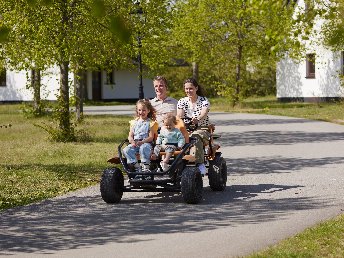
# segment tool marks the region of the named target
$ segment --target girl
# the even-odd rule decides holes
[[[136,118],[130,121],[130,129],[128,139],[130,144],[123,149],[123,153],[127,159],[128,167],[133,171],[139,168],[137,161],[136,154],[140,153],[141,164],[142,166],[142,171],[146,171],[149,170],[150,161],[150,157],[152,149],[151,143],[154,138],[158,128],[158,123],[154,120],[156,120],[156,112],[149,101],[150,100],[142,99],[137,101],[136,106]]]

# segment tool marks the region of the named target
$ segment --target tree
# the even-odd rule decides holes
[[[326,20],[322,27],[323,37],[323,43],[328,46],[334,50],[343,50],[344,48],[344,0],[333,0],[330,2],[324,3],[323,10],[326,10],[324,17]]]
[[[234,105],[239,102],[245,92],[244,88],[254,72],[265,67],[273,67],[276,61],[284,51],[294,47],[294,41],[288,37],[296,24],[292,17],[294,10],[292,5],[287,5],[285,1],[274,0],[270,1],[246,0],[211,0],[191,0],[177,2],[174,17],[173,40],[176,46],[181,46],[183,50],[179,52],[181,57],[191,63],[195,62],[199,64],[200,76],[202,81],[211,83],[219,94],[230,97]]]
[[[136,6],[131,0],[59,0],[55,1],[49,0],[3,0],[0,4],[3,11],[4,29],[0,35],[6,41],[2,57],[10,61],[10,65],[17,69],[38,69],[42,71],[48,67],[56,64],[60,67],[61,79],[60,93],[58,98],[59,106],[56,113],[59,123],[59,128],[63,139],[73,138],[73,132],[70,121],[69,112],[69,94],[68,73],[71,71],[80,76],[85,69],[96,70],[108,70],[135,67],[133,62],[138,52],[138,46],[136,42],[136,32],[140,32],[142,40],[142,50],[143,61],[147,70],[155,72],[161,70],[166,64],[160,61],[169,58],[170,52],[162,46],[166,38],[167,25],[169,20],[169,9],[170,1],[145,1],[140,4],[144,15],[144,21],[140,21],[132,14]],[[76,76],[77,88],[83,78]],[[80,96],[76,96],[77,103],[81,104]],[[135,32],[131,36],[131,31]]]
[[[127,11],[124,6],[125,0],[121,1],[63,0],[52,1],[44,0],[5,0],[0,3],[3,10],[3,22],[9,30],[7,42],[3,47],[3,57],[7,59],[10,65],[18,69],[34,69],[42,70],[53,65],[58,65],[60,72],[60,92],[58,98],[58,107],[55,112],[58,122],[58,130],[56,134],[56,139],[64,141],[75,140],[74,129],[71,124],[69,108],[69,82],[68,77],[70,70],[77,72],[82,69],[102,68],[110,66],[124,66],[129,62],[128,51],[125,45],[129,41],[130,33],[124,27],[120,18],[122,13]],[[92,6],[99,3],[110,6],[111,13],[102,17],[93,10]]]

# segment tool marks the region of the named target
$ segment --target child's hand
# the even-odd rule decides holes
[[[142,141],[137,141],[136,144],[136,146],[140,146],[145,143]]]

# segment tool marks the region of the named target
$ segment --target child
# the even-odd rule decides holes
[[[164,172],[168,169],[168,163],[175,150],[183,147],[185,143],[185,139],[183,135],[179,129],[175,128],[175,126],[177,123],[176,117],[172,114],[167,114],[163,120],[163,126],[157,139],[156,144],[154,151],[153,158],[156,158],[161,150],[165,150],[166,154],[165,158],[161,162],[161,166]]]
[[[149,171],[150,159],[152,148],[151,142],[153,141],[154,137],[158,127],[158,123],[155,121],[156,117],[156,112],[149,101],[149,100],[142,99],[137,101],[136,106],[136,118],[130,121],[130,129],[128,139],[130,144],[123,149],[123,154],[127,159],[127,163],[130,169],[133,171],[138,168],[139,168],[139,164],[137,162],[136,154],[140,153],[141,164],[142,166],[142,171]]]

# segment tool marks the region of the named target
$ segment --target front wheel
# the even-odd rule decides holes
[[[202,176],[198,168],[194,167],[186,167],[183,171],[181,181],[181,190],[184,201],[189,204],[196,204],[200,202],[202,198],[203,188],[203,183]]]
[[[213,160],[209,161],[208,177],[209,181],[210,188],[214,191],[222,191],[225,189],[227,180],[227,168],[226,163],[223,157],[219,156],[218,156]]]
[[[118,203],[121,199],[123,194],[124,186],[124,178],[122,173],[120,169],[116,168],[108,168],[103,171],[103,172],[100,183],[100,190],[102,199],[107,203]]]

